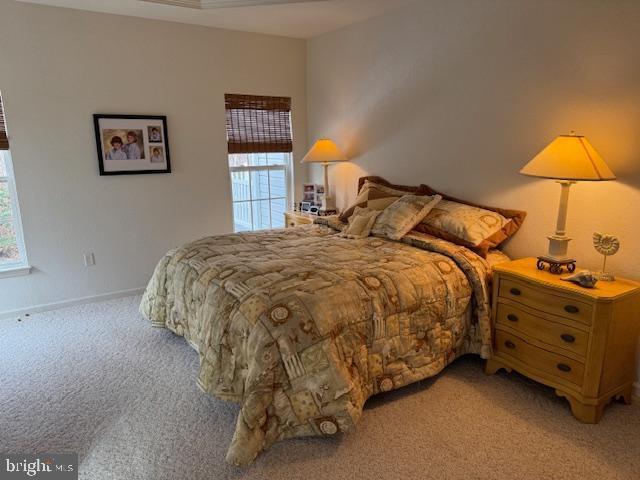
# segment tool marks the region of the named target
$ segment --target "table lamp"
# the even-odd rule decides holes
[[[566,224],[569,194],[570,186],[578,181],[596,181],[615,180],[615,176],[602,158],[592,146],[585,137],[571,132],[571,134],[559,136],[539,153],[518,172],[524,175],[551,179],[555,179],[561,185],[561,196],[555,234],[548,236],[549,242],[548,254],[538,257],[537,268],[543,270],[548,263],[550,272],[555,273],[561,273],[564,266],[570,273],[575,270],[575,260],[567,256],[569,238],[566,233]]]
[[[328,168],[330,163],[348,161],[348,159],[332,140],[326,138],[322,138],[317,140],[302,160],[301,163],[321,163],[324,168],[324,194],[321,208],[321,212],[326,213],[330,213],[336,210],[335,202],[330,193],[328,178]]]

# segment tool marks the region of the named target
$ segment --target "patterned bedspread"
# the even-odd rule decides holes
[[[409,234],[400,243],[373,237],[357,240],[342,238],[329,226],[311,225],[296,228],[208,237],[169,251],[158,264],[143,297],[140,312],[156,326],[165,327],[182,336],[199,352],[200,366],[197,383],[206,393],[242,404],[226,461],[240,465],[250,463],[258,453],[276,441],[290,437],[333,434],[353,431],[367,398],[437,374],[458,356],[470,352],[490,356],[491,341],[488,286],[491,269],[486,261],[468,250],[424,234]]]

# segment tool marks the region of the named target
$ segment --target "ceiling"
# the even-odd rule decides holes
[[[264,1],[246,0],[226,0],[218,3],[210,0],[206,2],[207,8],[170,5],[138,0],[17,0],[23,2],[154,19],[206,26],[301,38],[309,38],[356,23],[406,5],[414,0],[268,0]]]

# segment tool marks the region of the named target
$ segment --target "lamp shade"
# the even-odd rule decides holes
[[[301,162],[304,163],[320,163],[337,162],[348,161],[348,159],[332,140],[324,138],[317,140],[312,147],[304,157]]]
[[[520,170],[521,174],[530,176],[562,180],[581,181],[596,181],[613,180],[617,178],[602,158],[583,135],[560,135],[539,153],[527,164]]]

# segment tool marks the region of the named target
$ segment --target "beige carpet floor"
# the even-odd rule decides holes
[[[245,470],[224,464],[225,451],[233,433],[238,407],[206,396],[194,385],[198,357],[184,341],[165,330],[153,328],[137,314],[138,296],[23,317],[21,321],[0,319],[0,452],[77,452],[80,457],[80,479],[129,479],[330,479],[636,479],[640,478],[640,405],[611,404],[599,425],[582,425],[571,417],[567,403],[551,391],[516,374],[483,375],[481,360],[472,356],[461,358],[436,377],[369,400],[357,432],[330,439],[316,438],[290,440],[278,443]]]

